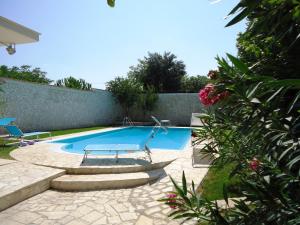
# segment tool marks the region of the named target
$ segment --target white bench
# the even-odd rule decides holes
[[[86,160],[89,153],[99,151],[99,152],[104,151],[115,152],[116,154],[115,159],[116,157],[116,162],[118,162],[119,157],[119,152],[122,151],[128,151],[126,152],[134,151],[136,152],[141,151],[145,151],[147,154],[149,158],[150,162],[152,162],[152,160],[150,154],[151,153],[149,148],[145,145],[144,149],[143,147],[142,149],[141,146],[137,144],[90,144],[92,145],[87,145],[84,149],[84,153],[83,162]]]

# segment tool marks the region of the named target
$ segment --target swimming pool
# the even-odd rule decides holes
[[[110,131],[102,132],[97,133],[93,134],[70,138],[53,141],[50,143],[56,143],[63,144],[62,150],[71,153],[84,154],[84,146],[91,144],[140,144],[144,142],[148,138],[153,127],[129,127]],[[167,132],[161,129],[151,141],[148,145],[151,151],[162,150],[183,150],[187,144],[190,139],[191,135],[191,128],[168,128]],[[112,155],[116,153],[110,151],[104,152],[100,151],[92,154]],[[121,154],[128,153],[124,151],[119,153]]]

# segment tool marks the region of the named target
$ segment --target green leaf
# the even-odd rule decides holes
[[[175,216],[174,219],[185,218],[196,218],[197,216],[197,214],[195,213],[183,213],[183,214]]]
[[[286,79],[284,80],[278,80],[268,81],[266,85],[268,86],[275,87],[290,87],[288,88],[295,87],[300,88],[300,79]]]
[[[241,72],[246,74],[249,73],[249,68],[246,66],[248,65],[246,65],[237,58],[233,56],[232,55],[227,53],[226,56],[227,54],[227,56],[236,68]]]
[[[115,0],[107,0],[107,4],[111,7],[114,7],[115,5]]]
[[[270,102],[275,96],[276,98],[276,94],[277,95],[282,91],[283,87],[282,87],[278,89],[271,97],[267,99],[267,102]]]
[[[295,104],[298,100],[300,96],[300,92],[298,92],[298,93],[294,99],[294,100],[290,105],[288,111],[288,113],[290,113],[292,109],[293,109]]]
[[[250,93],[247,94],[247,98],[253,97],[252,96],[255,92],[257,89],[263,82],[259,82],[250,92]]]
[[[167,216],[172,217],[180,213],[182,213],[182,211],[181,210],[178,210],[174,211]]]
[[[186,179],[184,171],[183,170],[182,179],[182,183],[183,191],[186,196],[187,193],[187,188]]]
[[[243,10],[228,23],[224,26],[227,27],[228,27],[233,25],[239,22],[244,19],[244,18],[248,16],[249,13],[247,9],[245,9]]]
[[[300,156],[298,156],[296,157],[287,164],[287,165],[289,168],[290,170],[295,164],[300,162]]]
[[[183,198],[185,196],[183,191],[178,185],[176,181],[171,177],[170,178],[174,186],[177,193]]]
[[[186,195],[183,189],[182,190],[171,176],[170,178],[176,190],[179,195],[185,202],[185,203],[191,207],[192,205],[191,201],[190,200]]]
[[[232,14],[236,13],[237,10],[242,7],[241,1],[240,3],[239,3],[230,11],[228,15],[232,15]]]
[[[284,158],[286,154],[292,150],[294,150],[293,146],[291,146],[291,147],[282,152],[278,159],[278,161],[280,161]]]

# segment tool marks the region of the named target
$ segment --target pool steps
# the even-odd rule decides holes
[[[51,185],[52,188],[57,190],[64,191],[88,191],[95,190],[112,189],[127,188],[134,187],[147,184],[153,182],[163,176],[165,176],[165,173],[163,169],[156,169],[158,170],[153,170],[146,172],[129,173],[113,174],[104,174],[82,175],[71,175],[67,174],[52,180]]]
[[[173,161],[173,160],[144,165],[120,166],[122,165],[105,167],[80,167],[80,170],[62,170],[62,169],[40,166],[13,160],[2,160],[0,163],[0,176],[2,170],[5,171],[11,171],[7,174],[6,172],[3,173],[4,178],[8,176],[15,180],[20,179],[20,184],[16,186],[13,181],[11,185],[2,179],[6,186],[3,190],[0,187],[0,211],[12,206],[26,199],[45,191],[50,188],[61,191],[85,191],[109,189],[129,188],[143,185],[151,183],[167,175],[166,174],[163,168]]]
[[[126,165],[130,159],[123,159],[119,159],[119,163],[114,163],[114,165],[100,166],[86,166],[84,163],[82,166],[76,167],[57,167],[57,168],[65,170],[67,174],[81,175],[100,174],[112,174],[127,173],[131,173],[144,172],[163,168],[168,165],[175,160],[177,159],[175,158],[170,158],[172,159],[158,161],[156,162],[148,163],[144,163],[140,165],[137,164],[133,165]],[[123,165],[122,162],[124,160],[125,163]],[[100,159],[96,159],[96,161],[98,160]]]

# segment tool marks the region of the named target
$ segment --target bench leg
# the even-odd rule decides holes
[[[85,151],[84,156],[82,162],[83,164],[87,158],[87,153],[88,155],[87,151]]]
[[[146,146],[145,145],[145,150],[149,159],[150,163],[152,163],[151,153],[150,149]]]
[[[150,163],[152,163],[151,152],[149,151],[147,151],[147,153]]]
[[[119,160],[118,155],[118,151],[116,151],[116,162],[118,163]]]

